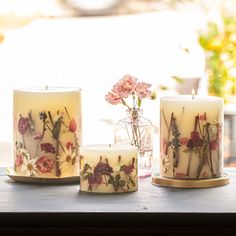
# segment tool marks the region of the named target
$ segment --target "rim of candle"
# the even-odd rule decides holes
[[[112,151],[118,150],[116,151],[121,150],[138,150],[137,147],[134,146],[129,144],[96,144],[92,145],[88,145],[80,147],[80,149],[91,151],[96,151],[94,150],[101,151],[107,151],[114,150]]]
[[[215,96],[205,96],[195,95],[194,94],[194,99],[192,99],[193,96],[191,95],[176,95],[172,96],[168,96],[160,97],[160,100],[167,101],[177,102],[181,101],[186,102],[209,102],[222,101],[223,103],[223,98]]]
[[[47,86],[45,87],[30,87],[14,89],[14,92],[19,92],[36,93],[53,93],[74,92],[81,91],[81,88],[77,87],[67,87],[51,86]]]

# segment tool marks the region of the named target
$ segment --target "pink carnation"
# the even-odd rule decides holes
[[[136,84],[135,91],[140,99],[146,98],[150,98],[151,96],[151,92],[152,91],[148,90],[151,86],[152,85],[144,82],[139,82]]]
[[[117,94],[109,92],[105,97],[106,101],[111,104],[114,105],[118,105],[116,104],[122,103],[122,100]]]
[[[137,81],[138,80],[134,77],[129,75],[125,75],[118,83],[113,86],[113,92],[122,98],[128,98],[128,96],[134,92]]]

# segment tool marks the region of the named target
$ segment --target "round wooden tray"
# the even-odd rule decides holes
[[[14,168],[7,168],[6,173],[8,177],[17,182],[35,184],[46,184],[50,185],[73,184],[79,184],[80,182],[80,177],[78,176],[67,177],[59,178],[50,178],[34,177],[20,176],[15,173]]]
[[[217,187],[229,184],[230,183],[230,179],[228,175],[227,174],[223,174],[223,176],[218,178],[204,179],[197,180],[193,179],[175,179],[163,177],[156,173],[152,175],[152,183],[153,185],[169,187],[178,188],[206,188]]]

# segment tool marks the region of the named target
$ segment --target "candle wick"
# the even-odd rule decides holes
[[[109,148],[111,148],[111,144],[109,144]]]
[[[195,95],[193,92],[192,97],[192,101],[194,99],[194,95]]]
[[[46,92],[48,90],[48,86],[46,84]]]

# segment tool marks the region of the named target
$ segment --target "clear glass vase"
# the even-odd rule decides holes
[[[152,122],[142,116],[143,110],[136,108],[132,109],[127,109],[127,117],[118,121],[115,126],[114,135],[115,143],[128,143],[137,147],[139,152],[138,163],[138,173],[139,177],[146,177],[151,175],[152,162],[153,150],[153,127]]]

